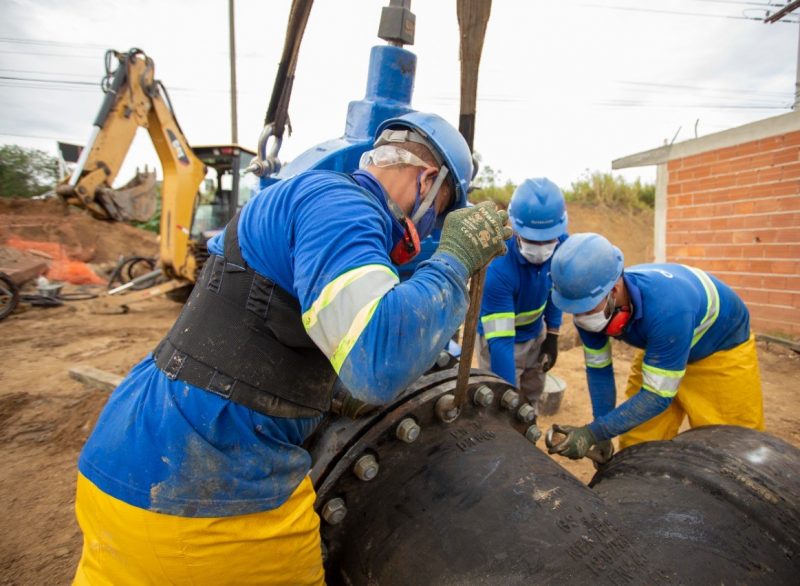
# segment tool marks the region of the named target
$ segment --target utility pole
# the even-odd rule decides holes
[[[230,40],[229,44],[230,62],[231,109],[232,144],[238,144],[237,98],[236,69],[235,35],[234,14],[234,0],[229,0],[229,34]]]
[[[795,88],[795,92],[793,108],[796,111],[800,109],[800,29],[799,27],[798,36],[798,49],[797,66]]]
[[[770,24],[780,21],[783,17],[792,13],[800,7],[800,0],[792,0],[773,13],[768,15],[764,20],[765,23]],[[792,109],[796,110],[800,109],[800,36],[799,34],[798,43],[798,53],[794,101]]]

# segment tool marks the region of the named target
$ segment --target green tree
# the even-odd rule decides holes
[[[469,200],[473,203],[478,203],[484,201],[492,201],[502,208],[507,208],[516,186],[512,181],[508,180],[502,183],[502,171],[494,168],[488,165],[481,165],[482,161],[481,155],[477,151],[474,155],[475,161],[479,168],[479,171],[472,183],[473,190],[469,193]]]
[[[639,209],[654,208],[655,188],[653,184],[642,183],[640,179],[630,183],[620,176],[614,176],[610,173],[604,173],[599,171],[591,172],[587,170],[579,179],[571,184],[571,188],[564,190],[566,202],[572,202],[590,204],[629,209]]]
[[[16,145],[1,145],[0,150],[0,197],[30,197],[39,195],[53,188],[58,179],[58,163],[56,158],[41,150],[24,148]]]

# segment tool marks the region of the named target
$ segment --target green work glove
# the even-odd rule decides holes
[[[348,393],[346,397],[343,398],[341,405],[340,414],[351,419],[357,419],[373,412],[377,407],[354,398]]]
[[[548,453],[553,454],[555,453],[571,459],[579,459],[585,457],[590,448],[598,442],[587,426],[577,427],[554,424],[553,427],[554,432],[566,435],[565,439],[558,443],[548,447]]]
[[[377,406],[366,403],[358,399],[354,398],[341,381],[337,378],[334,385],[330,410],[334,413],[351,419],[355,419],[369,414],[378,408]]]
[[[502,210],[498,211],[495,204],[487,201],[451,212],[446,216],[437,252],[449,253],[462,263],[471,275],[488,264],[494,257],[506,254],[507,249],[504,241],[511,237],[512,229],[506,225],[508,218],[507,212]]]
[[[588,456],[591,458],[596,469],[600,466],[604,465],[611,461],[615,451],[613,444],[611,440],[605,440],[599,442],[589,450]]]

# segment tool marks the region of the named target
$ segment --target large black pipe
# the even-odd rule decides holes
[[[796,583],[798,568],[798,508],[800,451],[760,432],[733,433],[709,429],[679,436],[676,440],[632,448],[623,452],[594,478],[595,490],[584,485],[531,443],[530,422],[522,421],[526,408],[508,406],[510,386],[493,375],[474,370],[470,379],[470,402],[450,424],[443,421],[453,414],[436,410],[437,401],[455,389],[456,369],[423,376],[394,403],[370,417],[356,421],[332,418],[324,424],[309,444],[314,460],[312,475],[317,491],[329,584],[517,584],[548,583],[623,584]],[[405,440],[409,425],[419,425],[419,438],[408,444]],[[760,455],[767,454],[769,467],[751,465]],[[663,475],[665,466],[690,472]],[[722,443],[710,449],[706,433]],[[723,498],[737,487],[742,491],[734,497]],[[704,478],[703,482],[686,482],[688,477]],[[726,454],[716,460],[715,449]]]

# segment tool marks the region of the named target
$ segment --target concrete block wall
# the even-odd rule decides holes
[[[800,130],[669,160],[667,164],[668,178],[666,193],[666,261],[693,265],[711,272],[733,287],[748,304],[754,331],[800,338]]]

